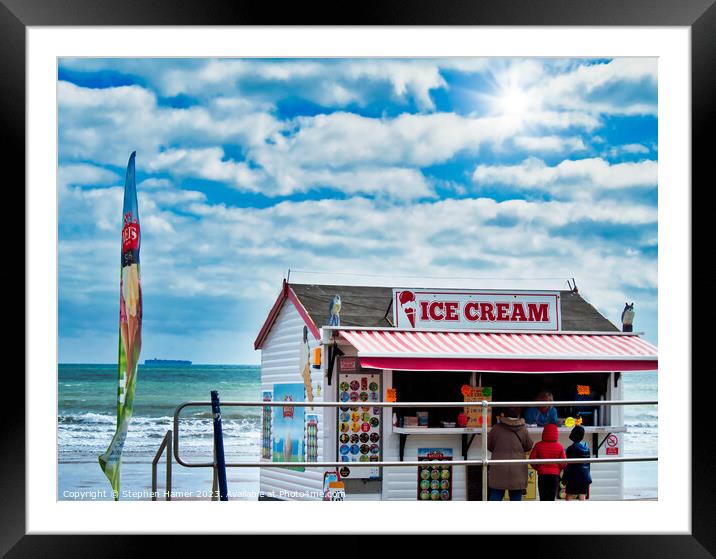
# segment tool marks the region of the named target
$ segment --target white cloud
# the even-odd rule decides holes
[[[649,148],[643,145],[639,144],[627,144],[620,147],[626,153],[641,153],[645,154],[650,152]]]
[[[592,242],[587,246],[573,238],[554,233],[556,228],[596,221],[624,226],[656,224],[656,209],[648,206],[625,207],[617,203],[592,204],[580,202],[530,202],[519,200],[500,202],[485,198],[416,203],[406,207],[362,198],[281,203],[267,208],[239,208],[209,203],[200,196],[188,193],[180,215],[170,211],[176,201],[145,192],[140,197],[140,213],[143,226],[143,270],[150,271],[147,286],[181,298],[193,293],[234,298],[247,291],[257,278],[279,278],[286,267],[398,273],[428,273],[432,275],[464,275],[476,272],[475,262],[481,261],[478,272],[488,271],[509,277],[542,276],[575,276],[596,284],[596,277],[608,282],[633,280],[635,266],[646,285],[656,285],[655,261],[650,257],[626,253],[629,243],[622,239]],[[121,189],[115,188],[103,192],[74,189],[68,193],[76,212],[62,212],[65,221],[87,216],[85,237],[90,245],[107,242],[116,257]],[[81,239],[60,239],[60,245],[68,256],[75,252],[67,248],[84,243]],[[73,257],[62,259],[61,281],[67,271],[76,269]],[[105,287],[114,291],[116,276],[109,272]],[[88,274],[101,268],[89,267]],[[83,251],[81,258],[93,258]]]
[[[211,203],[200,193],[170,189],[140,191],[139,205],[142,228],[142,273],[148,332],[161,333],[165,327],[160,300],[202,317],[191,336],[200,336],[205,328],[231,324],[232,336],[255,334],[274,299],[286,268],[381,274],[397,276],[502,277],[501,285],[516,284],[508,278],[575,277],[581,290],[602,310],[617,317],[624,300],[633,300],[633,286],[655,290],[657,283],[656,259],[640,249],[654,242],[657,208],[645,205],[624,205],[614,201],[595,204],[583,201],[553,202],[514,200],[499,202],[488,198],[432,201],[402,205],[356,197],[343,200],[284,202],[265,208],[240,208]],[[59,271],[60,301],[88,307],[116,299],[122,188],[85,189],[72,187],[63,194],[59,223],[77,229],[71,238],[59,236]],[[622,237],[583,240],[569,232],[592,222],[612,223],[626,232]],[[236,302],[249,296],[260,311],[237,313]],[[220,310],[203,308],[204,301],[221,301]],[[533,281],[529,288],[542,287]],[[171,211],[178,206],[182,213]]]
[[[581,151],[587,149],[582,139],[578,137],[553,136],[519,136],[513,139],[515,146],[533,153],[541,153],[550,152],[557,153]]]
[[[122,167],[131,151],[138,151],[138,164],[150,172],[163,172],[177,178],[198,178],[221,182],[244,192],[259,192],[268,196],[285,195],[321,187],[352,193],[376,193],[405,200],[432,196],[432,188],[418,168],[448,161],[462,152],[473,153],[488,145],[498,148],[525,128],[538,126],[546,131],[579,127],[590,129],[599,123],[593,117],[580,113],[535,112],[523,121],[507,117],[465,117],[453,113],[403,114],[393,118],[370,118],[350,113],[338,112],[280,122],[269,113],[253,112],[253,108],[237,98],[217,100],[206,107],[175,108],[159,106],[154,94],[136,85],[99,89],[84,88],[60,81],[60,157],[66,160],[87,160]],[[526,137],[517,136],[523,147],[548,151],[580,148],[577,139],[560,140],[552,133],[538,144]],[[244,160],[234,160],[217,144],[235,146],[243,150]],[[371,65],[355,66],[351,69],[364,74]],[[153,188],[163,183],[155,182],[146,184]],[[406,81],[399,87],[410,87]]]
[[[105,168],[89,164],[71,164],[69,165],[61,165],[58,169],[58,176],[59,184],[65,186],[104,186],[110,184],[119,180],[121,178],[117,174]]]
[[[167,179],[161,178],[152,177],[142,181],[137,184],[137,189],[140,191],[147,189],[164,189],[173,188],[173,183]]]
[[[263,170],[250,167],[247,163],[227,160],[221,147],[189,150],[184,149],[161,152],[149,165],[149,170],[165,172],[178,176],[188,176],[222,182],[241,191],[261,193],[268,196],[287,195],[324,187],[340,191],[344,194],[369,194],[403,200],[434,196],[432,188],[420,171],[412,168],[356,166],[349,169],[336,170],[325,167],[315,168],[304,168],[287,163],[276,167],[272,176]]]
[[[155,172],[166,172],[176,176],[188,176],[222,182],[247,191],[261,191],[261,183],[264,179],[263,173],[253,170],[244,162],[237,162],[225,159],[223,149],[219,147],[210,148],[182,149],[172,149],[160,152],[147,165],[148,170]]]
[[[479,73],[489,76],[497,91],[517,87],[524,90],[536,110],[550,108],[598,114],[656,114],[656,99],[635,95],[643,82],[652,85],[655,96],[657,71],[656,58],[618,58],[606,63],[591,63],[581,60],[475,58],[409,59],[290,60],[216,59],[79,59],[65,58],[60,62],[63,68],[86,72],[110,69],[140,78],[164,96],[188,95],[208,99],[215,97],[233,97],[274,104],[288,89],[303,98],[326,107],[343,108],[354,102],[363,107],[383,87],[389,87],[395,102],[402,103],[412,100],[423,111],[436,110],[432,92],[449,88],[443,73],[457,71],[467,76]]]
[[[590,128],[598,123],[593,118],[570,114],[536,113],[523,122],[507,117],[492,117],[476,118],[460,116],[454,113],[403,114],[391,119],[368,118],[350,113],[337,112],[331,114],[296,118],[294,128],[289,135],[276,134],[273,138],[274,142],[255,147],[249,155],[270,173],[284,165],[300,165],[305,167],[326,166],[334,168],[355,164],[372,164],[426,166],[447,161],[461,152],[477,153],[484,146],[501,144],[521,131],[523,127],[535,125],[557,130],[578,126]]]
[[[60,229],[64,226],[102,231],[111,231],[121,224],[121,209],[123,201],[123,187],[118,187],[87,189],[59,184],[59,223]]]
[[[159,206],[170,207],[174,207],[196,202],[204,201],[207,197],[202,193],[197,191],[183,190],[172,190],[168,191],[158,191],[145,194],[142,192],[140,195],[150,199],[155,204]]]
[[[645,155],[650,153],[651,150],[647,146],[640,144],[627,144],[623,145],[615,146],[607,150],[605,154],[613,158],[619,157],[625,155],[630,155],[641,154]]]
[[[529,158],[516,165],[478,165],[473,174],[473,180],[476,185],[502,184],[525,189],[537,189],[570,196],[586,195],[598,190],[606,190],[639,187],[655,187],[657,183],[657,162],[652,160],[611,164],[600,158],[590,158],[578,160],[565,160],[554,166],[548,166],[541,159]]]
[[[634,115],[643,114],[656,115],[657,107],[656,101],[657,65],[657,58],[617,58],[607,63],[580,65],[566,73],[560,73],[542,81],[528,90],[528,96],[538,99],[542,106],[600,114],[611,114]],[[652,95],[644,96],[644,83],[649,84]]]
[[[152,85],[163,96],[189,95],[205,98],[216,96],[256,96],[256,86],[260,86],[266,99],[275,99],[286,91],[271,90],[275,87],[289,88],[309,100],[327,107],[344,107],[351,103],[365,104],[375,89],[385,85],[389,86],[397,102],[405,102],[412,99],[420,109],[433,110],[434,104],[430,94],[432,90],[446,87],[446,83],[440,73],[440,62],[436,60],[344,60],[339,62],[328,59],[320,60],[295,59],[291,60],[216,59],[188,61],[180,59],[131,59],[127,60],[77,59],[62,59],[62,66],[77,71],[94,71],[110,69],[141,77]],[[477,67],[473,64],[447,61],[446,67]]]
[[[247,112],[243,106],[233,114],[230,106],[220,105],[216,114],[211,112],[212,107],[191,107],[184,109],[159,106],[155,94],[138,86],[127,86],[99,89],[83,88],[61,80],[58,84],[59,121],[59,155],[62,160],[91,160],[96,163],[124,166],[130,153],[136,150],[139,158],[149,162],[164,148],[172,145],[205,146],[224,142],[246,146],[258,144],[280,129],[278,121],[271,115],[262,111]]]

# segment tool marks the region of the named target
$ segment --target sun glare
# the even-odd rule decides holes
[[[515,116],[519,117],[525,114],[529,107],[529,98],[523,90],[513,86],[498,93],[495,99],[495,109],[499,114]]]

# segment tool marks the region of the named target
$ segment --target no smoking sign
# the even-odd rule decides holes
[[[619,440],[617,436],[611,433],[607,438],[606,443],[607,446],[606,451],[606,455],[617,455],[619,452],[618,443],[619,445]]]

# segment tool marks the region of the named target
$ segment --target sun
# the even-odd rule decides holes
[[[528,118],[530,113],[539,109],[540,104],[530,85],[534,80],[535,69],[529,66],[521,65],[511,65],[507,67],[497,69],[490,77],[488,89],[482,95],[486,102],[487,113],[492,116],[503,118],[517,126],[521,126]]]
[[[496,113],[503,115],[511,116],[520,118],[528,112],[530,105],[530,101],[529,97],[524,90],[517,86],[512,85],[497,92],[494,97],[493,108]]]

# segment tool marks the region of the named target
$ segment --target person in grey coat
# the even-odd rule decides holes
[[[532,449],[533,441],[528,434],[524,419],[520,417],[520,408],[507,408],[506,413],[500,418],[500,422],[493,426],[488,435],[487,447],[491,454],[491,459],[518,459],[525,458],[525,454]],[[528,464],[520,464],[490,465],[488,472],[488,501],[502,501],[506,489],[509,493],[509,500],[514,501],[521,501],[523,491],[527,488],[528,472]]]

